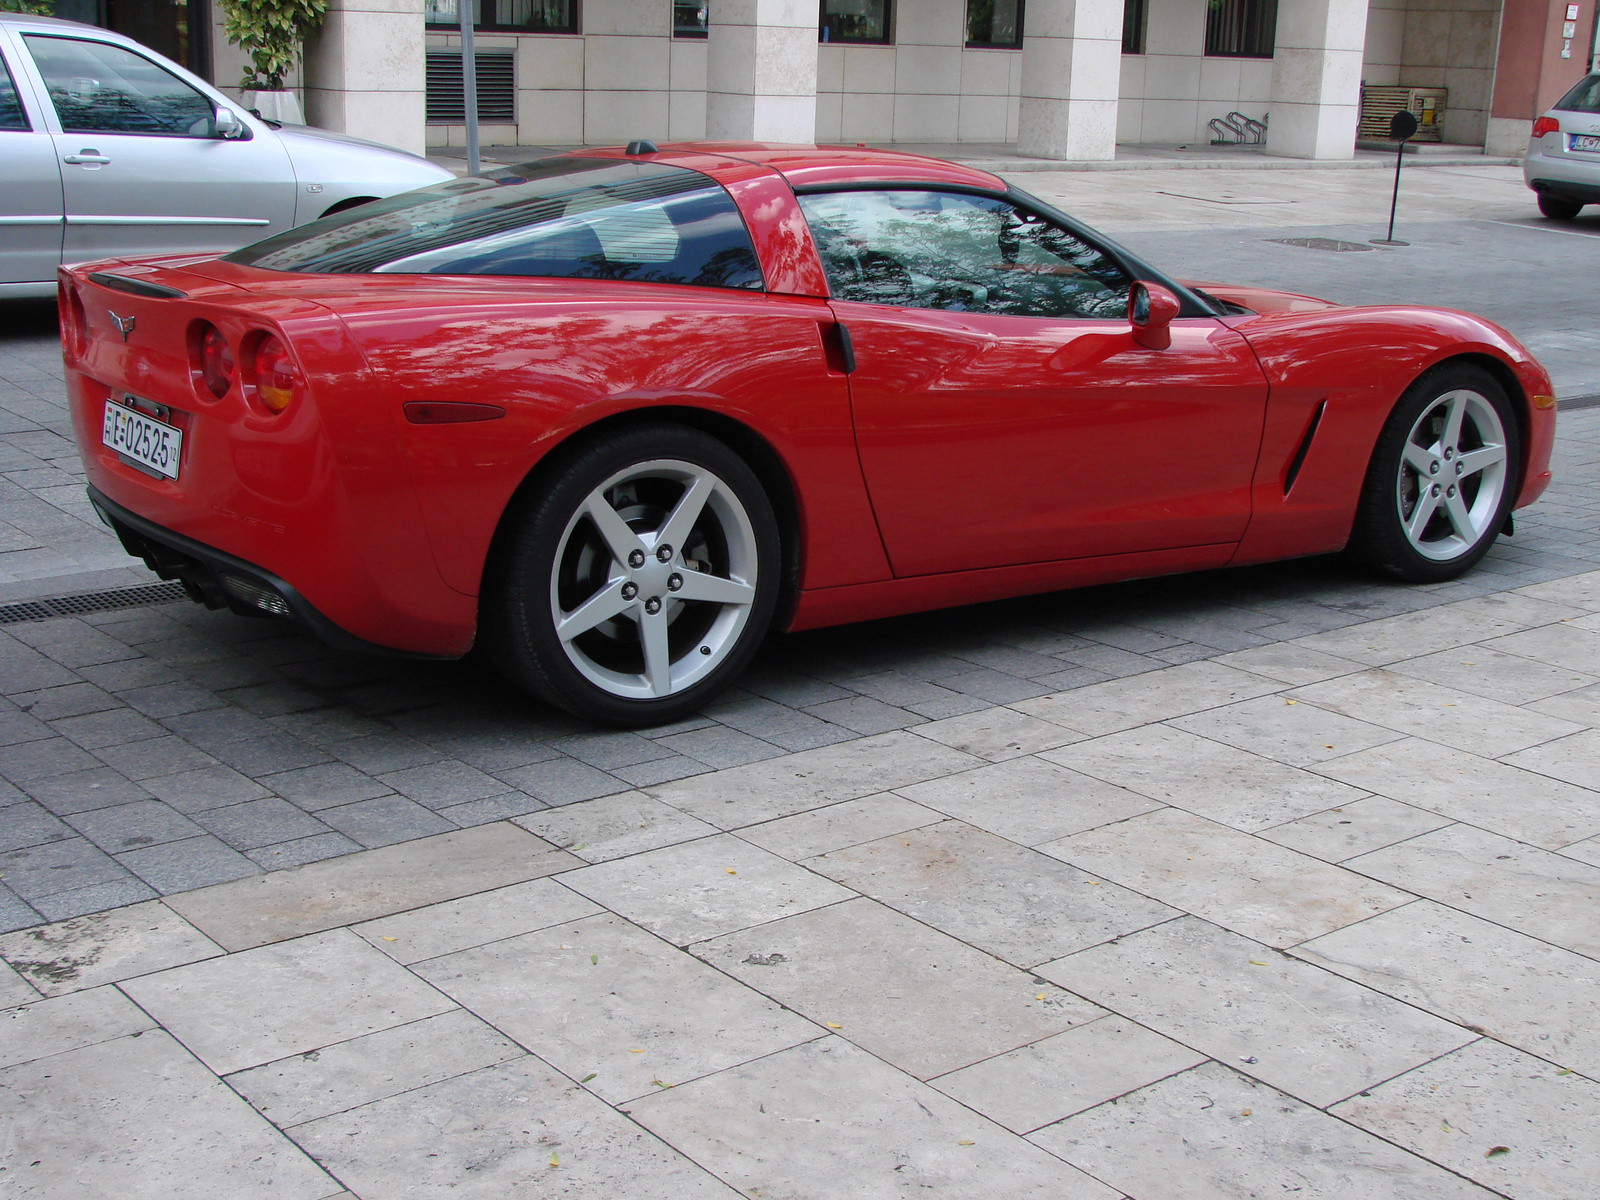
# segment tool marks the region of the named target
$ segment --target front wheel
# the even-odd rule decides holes
[[[1544,194],[1538,194],[1537,199],[1538,209],[1546,217],[1565,220],[1576,218],[1584,205],[1580,202],[1561,199]]]
[[[1367,473],[1351,542],[1352,553],[1380,572],[1413,583],[1441,582],[1461,575],[1484,556],[1503,527],[1515,496],[1520,458],[1519,427],[1510,401],[1493,375],[1468,364],[1449,364],[1423,375],[1403,395],[1381,432]]]
[[[559,707],[590,720],[618,726],[642,726],[674,720],[695,711],[723,691],[748,664],[771,624],[781,574],[779,534],[771,505],[755,474],[727,445],[699,431],[679,426],[654,424],[611,433],[569,457],[511,514],[486,595],[485,619],[497,666],[515,682]]]

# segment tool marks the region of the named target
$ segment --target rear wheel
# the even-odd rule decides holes
[[[1555,219],[1571,219],[1576,218],[1584,205],[1580,202],[1561,199],[1544,194],[1538,194],[1537,201],[1539,209],[1544,216]]]
[[[727,445],[703,433],[677,425],[649,425],[612,433],[566,459],[511,519],[486,598],[485,615],[497,666],[518,684],[575,715],[621,727],[672,721],[698,709],[726,688],[747,665],[771,624],[780,574],[780,539],[770,503],[754,473]]]
[[[1448,364],[1424,375],[1402,396],[1381,433],[1368,470],[1351,542],[1351,551],[1376,570],[1408,582],[1438,582],[1458,577],[1483,557],[1502,528],[1515,496],[1520,449],[1518,425],[1512,405],[1499,383],[1486,370],[1465,364]]]

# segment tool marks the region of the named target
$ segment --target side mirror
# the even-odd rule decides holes
[[[215,111],[214,126],[217,137],[228,140],[240,139],[248,134],[248,129],[234,111],[227,107],[219,105]]]
[[[1132,329],[1133,340],[1139,345],[1153,349],[1165,349],[1171,346],[1170,322],[1179,314],[1180,304],[1176,295],[1167,288],[1154,282],[1135,281],[1129,295],[1128,316]]]

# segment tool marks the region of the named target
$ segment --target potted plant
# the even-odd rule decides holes
[[[224,31],[229,41],[237,45],[251,57],[241,84],[243,105],[265,119],[303,125],[304,119],[296,94],[284,87],[284,78],[300,58],[305,37],[321,25],[326,11],[326,0],[219,0],[225,15]]]

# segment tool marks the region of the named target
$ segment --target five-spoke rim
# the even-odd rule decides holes
[[[1470,551],[1479,543],[1498,513],[1507,480],[1507,453],[1504,426],[1493,404],[1482,393],[1459,388],[1439,395],[1416,420],[1404,443],[1397,481],[1397,503],[1401,525],[1412,548],[1431,561],[1450,561]]]
[[[681,460],[659,459],[633,465],[612,475],[587,495],[568,522],[557,549],[549,587],[555,633],[570,661],[588,680],[616,697],[639,700],[659,699],[684,691],[714,670],[736,646],[755,600],[758,564],[755,532],[743,504],[723,480],[703,467]]]

